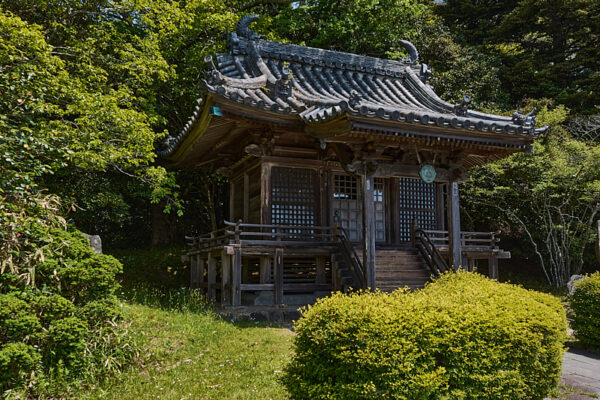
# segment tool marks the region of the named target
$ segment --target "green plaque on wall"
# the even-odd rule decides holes
[[[426,165],[422,165],[419,174],[422,180],[427,183],[433,183],[436,177],[436,172],[435,168],[431,165],[425,164]]]

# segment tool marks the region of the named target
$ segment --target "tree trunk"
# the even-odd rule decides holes
[[[152,246],[156,246],[172,244],[175,240],[176,236],[176,222],[174,213],[170,213],[168,214],[164,212],[165,203],[162,201],[156,204],[151,204],[151,217],[152,233],[151,242]]]

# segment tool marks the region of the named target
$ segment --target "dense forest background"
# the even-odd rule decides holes
[[[129,248],[182,243],[183,235],[210,230],[224,215],[228,198],[223,178],[206,171],[174,171],[155,155],[166,135],[180,131],[203,92],[204,56],[225,49],[225,32],[233,29],[241,16],[252,12],[262,16],[252,28],[269,39],[393,59],[406,55],[399,41],[404,38],[416,43],[421,59],[433,69],[432,85],[443,99],[458,103],[469,93],[473,108],[511,115],[512,110],[538,108],[538,124],[551,126],[531,151],[469,172],[472,178],[463,189],[464,225],[503,229],[516,259],[532,265],[549,285],[562,286],[570,274],[596,267],[592,244],[596,238],[593,228],[600,205],[600,0],[449,0],[442,2],[423,0],[252,0],[88,0],[0,0],[0,205],[2,252],[16,264],[32,257],[50,220],[63,219],[70,228],[101,235],[106,249]],[[42,225],[36,229],[24,228],[26,219]]]

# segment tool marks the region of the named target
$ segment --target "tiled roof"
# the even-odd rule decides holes
[[[402,44],[409,50],[409,57],[402,60],[388,60],[346,53],[263,40],[248,28],[248,24],[255,20],[256,16],[248,16],[241,19],[236,33],[230,33],[228,39],[228,53],[216,54],[217,65],[210,56],[205,59],[210,68],[205,82],[206,90],[214,96],[241,103],[247,107],[294,115],[306,124],[318,124],[344,114],[430,126],[435,126],[511,135],[534,135],[544,129],[536,129],[534,113],[525,116],[516,111],[512,118],[469,110],[467,100],[458,105],[449,104],[438,97],[427,83],[430,73],[426,64],[418,64],[418,54],[413,45],[404,40]],[[171,138],[161,155],[166,156],[173,152],[185,137],[200,114],[201,105],[199,103],[192,117],[180,134]]]

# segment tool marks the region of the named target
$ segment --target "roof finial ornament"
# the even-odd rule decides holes
[[[471,96],[468,94],[466,94],[460,104],[456,105],[455,104],[454,111],[457,116],[466,116],[468,112],[468,105],[470,104],[471,100]]]
[[[348,99],[348,105],[352,108],[356,108],[359,104],[361,102],[362,98],[361,94],[355,90],[352,90]]]
[[[414,44],[409,41],[405,40],[400,40],[400,44],[408,51],[408,56],[409,57],[405,58],[405,61],[411,64],[415,64],[418,62],[419,56],[418,52]]]
[[[204,59],[205,63],[208,68],[205,72],[205,79],[207,83],[213,86],[219,85],[224,82],[224,78],[222,74],[218,70],[211,55],[206,55]]]
[[[533,131],[535,131],[536,119],[537,111],[537,107],[535,107],[527,114],[525,116],[519,108],[513,113],[512,119],[513,123],[519,125],[524,126],[528,126]]]
[[[249,28],[249,24],[254,22],[258,20],[259,16],[255,14],[251,15],[246,15],[241,18],[237,24],[236,28],[236,32],[238,36],[246,38],[252,40],[256,40],[264,38],[264,36],[255,33]]]

